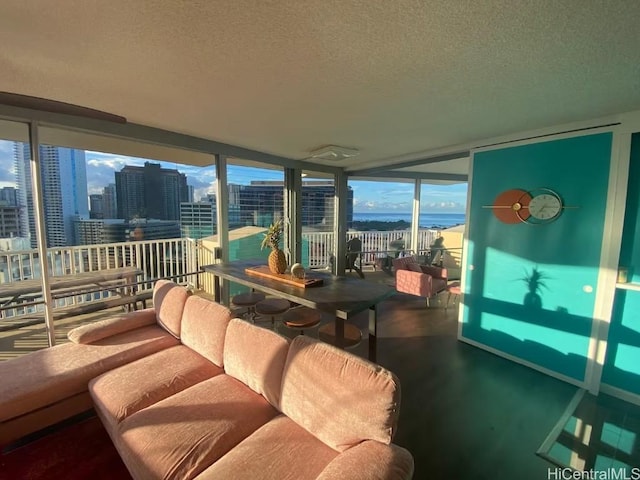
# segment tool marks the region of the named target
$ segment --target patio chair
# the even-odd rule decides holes
[[[426,306],[430,307],[430,298],[447,289],[447,270],[436,266],[420,265],[414,256],[393,259],[393,265],[395,273],[396,283],[396,291],[426,298]]]
[[[364,275],[361,268],[362,266],[362,242],[359,238],[355,237],[347,241],[347,252],[346,267],[351,273],[354,269],[360,278],[364,279]]]

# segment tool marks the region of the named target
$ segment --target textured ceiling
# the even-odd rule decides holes
[[[297,159],[307,158],[310,151],[329,143],[359,149],[362,154],[347,161],[328,163],[358,169],[386,160],[467,143],[499,135],[640,109],[640,2],[634,0],[494,1],[346,0],[257,2],[253,0],[216,1],[84,0],[3,0],[0,4],[0,90],[54,99],[123,115],[131,121]]]

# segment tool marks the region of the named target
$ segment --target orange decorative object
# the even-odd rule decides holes
[[[517,189],[512,189],[500,193],[496,198],[492,206],[493,212],[497,219],[504,223],[513,224],[526,221],[530,215],[528,208],[530,202],[532,198],[530,194],[526,191]]]

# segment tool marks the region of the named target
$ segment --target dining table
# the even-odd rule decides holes
[[[291,302],[332,314],[335,319],[336,346],[344,349],[344,322],[348,321],[361,312],[368,311],[368,358],[375,363],[377,356],[377,336],[378,304],[396,293],[395,289],[383,284],[376,283],[354,277],[333,275],[327,272],[307,271],[305,278],[322,279],[321,285],[305,287],[282,282],[278,280],[249,274],[246,270],[266,264],[262,258],[257,260],[244,260],[225,262],[202,266],[202,270],[214,276],[214,299],[221,303],[221,280],[227,280],[273,296],[289,300]]]

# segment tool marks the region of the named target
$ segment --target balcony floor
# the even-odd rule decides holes
[[[402,384],[402,402],[399,426],[395,442],[411,451],[417,464],[414,478],[479,479],[546,478],[547,472],[553,465],[534,454],[559,419],[575,393],[576,388],[525,367],[457,341],[457,305],[444,310],[444,303],[433,302],[427,310],[423,299],[405,295],[397,295],[380,304],[378,354],[379,363],[397,374]],[[33,326],[14,333],[0,333],[0,357],[6,359],[46,345],[46,334],[41,326]],[[61,339],[72,326],[112,315],[114,310],[67,320],[57,329],[56,336]],[[368,280],[393,281],[387,274],[366,272]],[[364,330],[368,320],[366,312],[354,319],[357,325]],[[366,357],[367,346],[365,340],[352,352]],[[293,336],[296,332],[283,330],[283,334]]]

